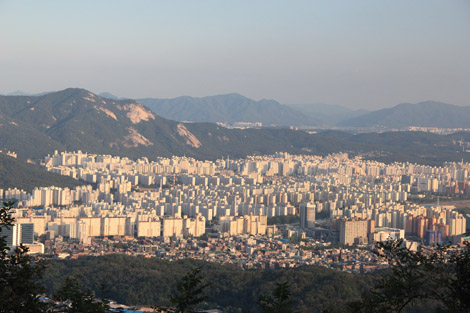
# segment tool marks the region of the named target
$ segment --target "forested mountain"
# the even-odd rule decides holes
[[[18,158],[23,160],[29,158],[38,159],[57,150],[62,151],[80,150],[91,153],[108,154],[138,158],[143,156],[153,159],[158,156],[184,155],[201,159],[212,160],[226,156],[237,158],[255,154],[270,154],[281,151],[296,154],[310,154],[323,155],[339,152],[347,152],[353,155],[361,154],[368,158],[389,162],[396,161],[409,161],[430,164],[439,164],[444,161],[470,160],[470,154],[464,151],[461,144],[469,141],[465,134],[444,136],[429,133],[413,132],[401,132],[358,134],[334,131],[326,131],[310,134],[304,131],[284,128],[258,129],[228,129],[212,123],[183,123],[162,118],[135,100],[114,100],[103,98],[83,89],[68,89],[40,96],[0,96],[0,149],[11,150],[18,153]]]
[[[331,146],[323,139],[316,139],[305,132],[286,129],[264,129],[260,130],[250,129],[227,129],[211,123],[182,123],[162,118],[134,100],[112,100],[100,97],[84,89],[68,89],[42,96],[0,96],[0,148],[16,151],[20,158],[40,158],[56,150],[81,150],[93,153],[105,153],[133,157],[145,156],[152,158],[159,156],[185,155],[203,159],[213,159],[228,155],[235,157],[280,151],[299,153],[307,148],[319,153],[323,150],[328,153],[337,151],[337,147]],[[319,149],[309,147],[313,142]]]
[[[440,102],[430,101],[426,101],[414,104],[408,103],[403,103],[393,107],[372,112],[356,117],[354,117],[339,123],[340,126],[357,127],[374,127],[399,128],[411,126],[450,128],[470,128],[470,107],[453,105]]]
[[[186,128],[185,124],[161,118],[139,103],[133,100],[115,100],[105,99],[83,89],[67,89],[62,91],[37,97],[27,96],[0,96],[0,103],[1,120],[0,147],[18,152],[19,157],[28,158],[39,158],[56,150],[75,150],[79,149],[94,153],[105,153],[135,157],[148,156],[148,157],[177,155],[206,156],[202,151],[211,147],[202,147],[201,141]],[[212,130],[217,126],[208,124],[201,127]],[[220,144],[225,141],[221,137]]]
[[[321,124],[319,120],[311,116],[308,116],[288,106],[279,103],[273,100],[265,100],[255,101],[235,93],[221,95],[199,98],[186,96],[169,99],[156,99],[150,98],[138,99],[139,102],[147,106],[154,112],[162,117],[178,121],[209,122],[215,123],[220,122],[232,124],[238,122],[260,122],[264,125],[283,126],[317,126]]]

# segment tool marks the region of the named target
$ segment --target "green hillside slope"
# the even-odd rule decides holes
[[[83,182],[76,180],[72,178],[49,172],[42,168],[36,165],[26,163],[0,153],[0,189],[15,188],[23,189],[29,191],[30,191],[35,187],[47,186],[66,187],[73,188],[83,184]]]

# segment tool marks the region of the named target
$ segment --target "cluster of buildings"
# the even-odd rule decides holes
[[[185,157],[159,158],[153,161],[143,158],[137,160],[107,155],[56,151],[41,162],[50,171],[82,180],[87,184],[75,188],[41,187],[28,192],[16,189],[0,190],[0,198],[17,200],[16,219],[18,225],[32,224],[37,237],[45,236],[46,240],[57,238],[67,238],[88,246],[97,238],[121,237],[129,239],[139,237],[168,239],[198,238],[207,234],[207,226],[221,238],[244,235],[262,235],[269,239],[283,236],[275,226],[267,224],[270,217],[299,215],[300,223],[289,231],[287,237],[316,237],[346,245],[361,245],[390,238],[405,238],[432,244],[445,240],[459,242],[468,230],[470,218],[459,213],[452,207],[437,205],[422,206],[407,201],[410,195],[431,193],[462,194],[469,192],[470,163],[445,163],[440,168],[408,163],[385,164],[356,157],[352,159],[346,154],[337,154],[324,157],[316,156],[295,156],[283,153],[267,156],[251,156],[244,159],[221,159],[214,161],[201,161]]]
[[[3,154],[4,154],[13,158],[17,158],[17,153],[9,150],[1,150],[0,148],[0,153]]]
[[[458,132],[469,132],[470,130],[470,129],[466,128],[446,128],[430,127],[414,126],[410,126],[408,127],[403,128],[400,130],[407,131],[430,132],[442,135],[446,135]]]
[[[374,236],[378,229],[386,229],[395,233],[399,232],[399,236],[389,235],[393,238],[412,238],[419,240],[424,240],[428,231],[438,231],[440,234],[441,241],[433,243],[439,243],[444,240],[448,241],[457,242],[461,241],[461,235],[466,233],[470,224],[469,215],[465,216],[457,212],[453,206],[428,205],[424,206],[408,203],[404,204],[398,204],[391,206],[383,206],[372,209],[348,209],[343,211],[341,215],[336,215],[332,221],[332,229],[344,236],[340,223],[344,221],[355,229],[359,229],[362,231],[353,232],[357,238],[361,237],[366,239],[370,242],[377,241],[377,237]],[[340,241],[345,244],[352,244],[354,241],[342,239]]]
[[[15,222],[14,228],[19,230],[26,227],[37,237],[44,236],[45,241],[59,237],[65,237],[89,245],[95,237],[120,237],[131,238],[148,237],[177,238],[200,237],[206,233],[206,218],[199,213],[193,219],[185,215],[181,217],[165,216],[160,218],[142,211],[130,213],[119,216],[110,216],[107,211],[94,212],[92,207],[79,206],[71,210],[37,209],[33,214],[31,209],[16,209],[14,214]],[[264,235],[270,232],[273,237],[276,227],[267,225],[267,217],[262,215],[255,215],[251,214],[242,216],[224,216],[220,218],[214,228],[224,236],[245,234],[252,235]],[[10,245],[15,247],[22,243],[32,243],[32,240],[20,240],[21,236],[15,236],[19,241],[11,241]]]
[[[218,237],[210,236],[204,239],[196,238],[180,238],[165,240],[161,238],[151,238],[126,240],[125,238],[98,238],[94,239],[93,245],[85,245],[77,242],[63,241],[58,238],[54,244],[48,239],[45,243],[47,253],[54,254],[61,258],[77,258],[83,256],[98,256],[117,253],[150,258],[154,257],[166,260],[173,261],[189,258],[224,264],[233,264],[245,269],[256,268],[271,269],[296,267],[302,265],[317,265],[349,272],[366,272],[387,266],[375,254],[368,250],[351,247],[347,249],[331,246],[327,243],[311,239],[296,243],[286,240],[258,235],[231,235],[233,236]]]

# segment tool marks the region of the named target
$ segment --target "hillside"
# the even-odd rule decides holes
[[[227,129],[212,123],[182,123],[162,118],[152,112],[147,108],[134,100],[113,100],[100,97],[83,89],[67,89],[62,91],[37,97],[27,96],[0,96],[0,111],[3,118],[0,122],[0,147],[17,152],[20,158],[41,158],[55,150],[81,150],[93,153],[102,153],[126,156],[134,158],[145,156],[152,158],[160,156],[185,155],[201,159],[214,159],[224,156],[243,157],[249,154],[263,154],[284,151],[292,153],[329,153],[353,147],[344,142],[340,146],[333,145],[322,138],[310,135],[304,132],[286,129]]]
[[[470,107],[459,106],[433,101],[427,101],[414,104],[406,103],[400,104],[391,108],[383,109],[365,114],[361,116],[351,118],[339,123],[340,126],[353,127],[381,127],[397,129],[410,126],[449,128],[470,128]]]
[[[56,150],[63,151],[80,150],[91,153],[119,155],[134,158],[146,157],[153,159],[158,156],[169,157],[173,155],[184,156],[212,160],[227,156],[236,158],[256,154],[270,154],[280,151],[296,154],[309,154],[324,155],[337,152],[347,152],[353,155],[361,154],[371,159],[390,162],[397,161],[410,161],[428,164],[439,164],[444,161],[470,160],[470,154],[463,149],[457,141],[469,142],[465,136],[455,140],[451,137],[419,132],[403,132],[360,134],[356,135],[344,132],[328,131],[311,134],[298,130],[277,128],[257,129],[228,129],[212,123],[183,123],[162,118],[135,100],[114,100],[103,98],[83,89],[67,89],[62,91],[39,96],[0,96],[0,148],[17,152],[19,159],[40,159]]]
[[[137,100],[148,107],[154,112],[162,117],[178,121],[209,122],[215,123],[220,122],[231,124],[238,122],[260,122],[264,125],[283,126],[316,126],[322,124],[319,120],[308,116],[288,106],[283,105],[273,100],[264,100],[256,101],[237,94],[233,93],[231,94],[219,95],[200,98],[190,97],[179,97],[171,99],[154,99],[150,98],[142,99]]]
[[[35,187],[44,187],[48,186],[65,187],[73,188],[84,183],[69,177],[59,175],[59,174],[50,173],[41,167],[23,162],[16,159],[0,153],[0,189],[15,188],[13,187],[30,191]]]
[[[257,301],[260,294],[270,294],[276,282],[290,282],[292,293],[298,312],[321,312],[328,307],[345,308],[346,303],[360,298],[361,292],[370,287],[372,280],[369,275],[350,274],[316,266],[305,266],[292,269],[266,270],[259,269],[243,270],[233,265],[222,265],[190,259],[172,262],[159,260],[155,258],[148,258],[119,255],[109,255],[100,257],[85,257],[73,260],[52,261],[47,268],[44,282],[49,292],[57,291],[65,276],[79,274],[83,283],[96,292],[99,297],[111,298],[121,303],[131,305],[144,305],[169,304],[169,298],[175,290],[176,283],[186,272],[197,266],[202,267],[202,274],[206,280],[213,283],[209,288],[208,307],[213,308],[219,306],[230,312],[239,312],[241,308],[246,311],[257,312]]]
[[[56,150],[75,150],[79,149],[97,153],[110,153],[135,157],[140,156],[182,154],[191,152],[191,144],[187,144],[189,134],[183,134],[184,126],[172,121],[162,119],[140,104],[133,100],[116,101],[102,98],[82,89],[68,89],[38,97],[26,96],[0,96],[0,110],[8,120],[1,124],[0,147],[18,152],[19,157],[26,158],[40,158]]]

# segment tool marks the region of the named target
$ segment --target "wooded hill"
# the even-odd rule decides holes
[[[183,123],[162,118],[143,105],[134,100],[115,100],[103,98],[83,89],[68,89],[40,96],[0,96],[0,148],[17,152],[19,159],[40,159],[56,150],[63,151],[80,150],[91,153],[119,155],[134,158],[145,156],[151,160],[158,156],[189,156],[194,158],[211,160],[228,156],[235,158],[256,154],[271,154],[275,152],[287,152],[293,154],[308,154],[325,155],[338,152],[347,152],[353,155],[362,155],[366,158],[388,162],[405,161],[436,165],[446,161],[470,160],[470,153],[464,152],[458,141],[469,142],[469,133],[461,133],[445,136],[419,132],[399,132],[354,134],[336,131],[322,131],[312,134],[303,131],[284,128],[260,129],[229,129],[210,123]]]

